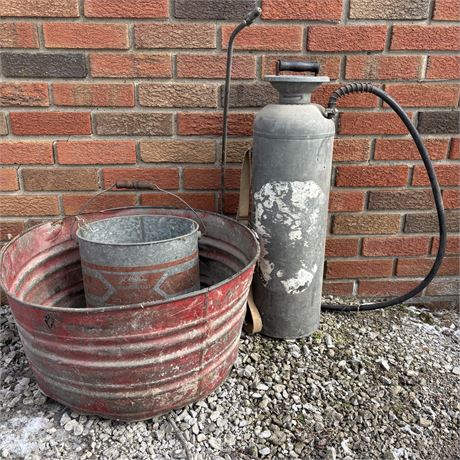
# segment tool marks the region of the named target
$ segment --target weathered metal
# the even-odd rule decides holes
[[[80,261],[77,244],[72,235],[73,218],[67,218],[57,223],[48,223],[32,228],[10,242],[0,254],[1,284],[7,295],[26,354],[38,384],[45,394],[80,413],[88,413],[121,420],[142,420],[188,404],[206,396],[224,381],[237,355],[240,333],[245,313],[245,306],[255,263],[259,254],[258,244],[252,232],[234,220],[212,213],[197,211],[206,228],[199,243],[201,290],[166,300],[140,304],[94,308],[79,308],[85,306]],[[92,222],[103,218],[136,215],[166,215],[196,219],[191,210],[183,210],[137,207],[85,215],[85,221]]]
[[[140,215],[103,219],[89,224],[83,223],[77,231],[83,277],[83,282],[87,307],[98,307],[146,302],[164,299],[199,289],[198,238],[198,224],[193,220],[171,216],[144,216]]]
[[[269,76],[265,78],[281,93],[279,103],[266,106],[256,116],[254,126],[252,181],[253,198],[252,202],[251,225],[258,235],[261,243],[261,254],[254,278],[253,289],[254,299],[262,317],[263,333],[269,336],[281,338],[296,338],[306,336],[315,331],[319,325],[324,254],[331,169],[333,140],[335,129],[334,123],[325,117],[323,107],[310,103],[311,92],[323,82],[329,81],[329,77],[293,76]],[[300,70],[293,65],[288,70]]]

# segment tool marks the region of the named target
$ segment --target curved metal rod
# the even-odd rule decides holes
[[[234,42],[238,34],[245,28],[253,23],[255,19],[259,17],[262,12],[261,8],[256,8],[247,15],[244,19],[233,31],[229,39],[227,51],[227,58],[226,73],[224,97],[223,118],[222,146],[221,161],[221,177],[220,183],[221,187],[219,205],[219,211],[222,215],[224,213],[225,201],[224,197],[225,187],[225,176],[226,156],[228,129],[229,94],[230,90],[231,72],[233,56],[233,50]]]

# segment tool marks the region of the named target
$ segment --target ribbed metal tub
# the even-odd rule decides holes
[[[88,413],[121,420],[143,420],[204,398],[223,382],[236,358],[246,302],[254,268],[259,252],[258,244],[251,231],[235,221],[220,215],[198,211],[202,224],[200,229],[203,234],[199,244],[201,290],[178,297],[146,304],[92,308],[85,308],[80,261],[76,240],[72,237],[74,218],[67,218],[59,223],[48,223],[33,228],[11,241],[0,254],[1,284],[7,295],[27,357],[39,386],[46,395],[81,413]],[[144,207],[135,207],[84,215],[88,222],[110,217],[133,215],[167,215],[190,218],[200,223],[192,211]]]

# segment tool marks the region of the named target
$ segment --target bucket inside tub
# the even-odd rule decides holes
[[[81,261],[86,302],[88,307],[100,307],[150,302],[188,293],[199,289],[198,236],[198,224],[191,219],[171,216],[151,216],[140,215],[109,218],[79,226],[77,233]]]
[[[198,226],[196,222],[190,219],[177,217],[165,216],[129,216],[105,219],[80,226],[77,233],[77,237],[97,244],[113,245],[151,243],[159,243],[176,238],[185,237],[198,231]]]
[[[45,223],[28,230],[5,246],[0,256],[0,280],[11,304],[17,300],[25,305],[36,305],[46,307],[79,309],[86,307],[82,277],[82,267],[79,248],[74,237],[75,229],[75,217],[68,217],[57,223]],[[181,209],[145,207],[133,207],[84,215],[86,223],[95,223],[107,218],[140,215],[152,216],[163,215],[188,218],[197,222],[203,221],[206,229],[205,233],[199,240],[199,263],[200,289],[215,288],[248,268],[258,258],[258,247],[257,242],[249,230],[231,219],[212,213],[200,211],[198,220],[193,211]]]

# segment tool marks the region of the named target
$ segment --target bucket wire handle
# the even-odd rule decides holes
[[[103,190],[96,193],[90,198],[82,205],[80,207],[77,213],[74,217],[74,220],[70,228],[70,235],[71,239],[75,240],[76,232],[74,233],[73,231],[76,223],[82,222],[83,224],[78,226],[84,228],[87,224],[86,220],[82,216],[84,212],[93,201],[101,195],[105,193],[114,189],[115,185],[116,184],[112,184],[111,186]],[[99,212],[104,212],[103,210]]]
[[[192,211],[200,222],[200,223],[205,231],[206,227],[203,221],[195,209],[191,206],[183,199],[178,195],[172,192],[165,190],[161,188],[156,184],[152,182],[144,181],[118,181],[112,185],[112,189],[114,187],[117,189],[124,189],[147,190],[157,190],[166,194],[170,195],[174,197],[183,203],[186,207]]]

